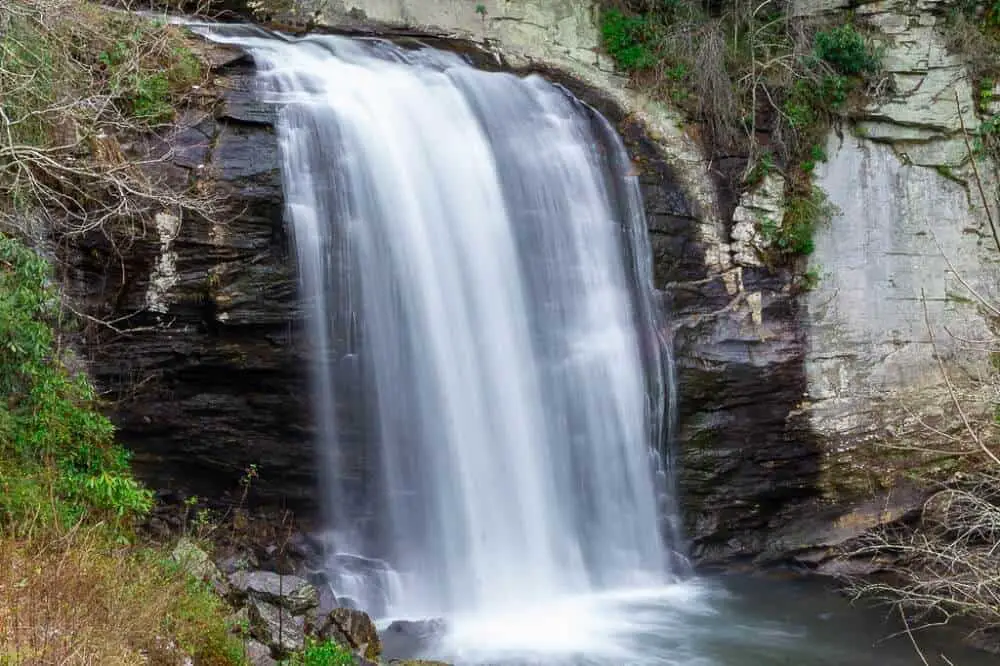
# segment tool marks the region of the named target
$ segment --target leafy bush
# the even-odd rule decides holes
[[[131,477],[127,453],[114,443],[112,424],[96,411],[95,393],[85,377],[67,368],[67,353],[57,346],[53,325],[59,315],[59,298],[50,284],[48,264],[19,241],[0,234],[0,392],[6,397],[0,404],[0,521],[13,524],[32,516],[69,524],[88,511],[121,520],[140,515],[150,509],[152,496]]]
[[[642,16],[627,16],[620,11],[612,9],[602,13],[601,22],[601,30],[603,42],[606,51],[614,60],[617,66],[626,71],[632,72],[650,68],[656,63],[656,56],[646,42],[650,36],[651,28],[649,20]]]
[[[814,41],[814,50],[817,57],[831,65],[841,73],[847,75],[858,75],[877,72],[880,63],[879,59],[869,46],[864,36],[853,25],[847,24],[816,33]]]
[[[202,78],[200,63],[187,46],[166,26],[150,22],[139,22],[110,15],[105,19],[115,38],[96,58],[105,70],[110,92],[118,99],[121,111],[137,120],[151,124],[157,124],[169,121],[174,116],[177,97]],[[159,43],[159,47],[148,48]]]
[[[836,209],[827,199],[822,189],[814,186],[805,194],[794,194],[786,201],[786,209],[783,222],[773,242],[780,251],[797,255],[809,255],[816,249],[813,238],[817,226],[831,219],[836,213]]]
[[[320,642],[314,641],[309,643],[301,654],[294,655],[286,664],[286,666],[352,666],[356,663],[354,657],[349,650],[331,641]]]

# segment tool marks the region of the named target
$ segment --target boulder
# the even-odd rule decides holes
[[[225,579],[207,553],[203,550],[190,538],[182,537],[178,542],[171,554],[171,558],[184,570],[194,577],[212,586],[216,593],[225,597],[228,589]]]
[[[332,640],[339,644],[347,646],[354,652],[366,659],[377,660],[381,654],[382,646],[377,630],[370,616],[361,611],[347,608],[337,608],[329,613],[320,626],[318,633],[318,637],[323,640]]]
[[[246,642],[245,647],[247,661],[250,666],[277,666],[278,662],[271,656],[270,648],[263,644],[255,640],[250,640]]]
[[[272,654],[282,655],[303,649],[305,645],[305,621],[303,617],[292,615],[288,610],[258,599],[251,598],[248,607],[251,635],[262,643],[270,648]]]
[[[283,607],[294,615],[301,615],[318,606],[319,598],[317,589],[306,580],[297,576],[283,575],[266,571],[238,571],[228,578],[235,597],[241,599],[247,597]]]
[[[230,555],[217,563],[220,570],[227,575],[235,573],[239,571],[246,571],[259,568],[259,562],[255,555],[251,552]]]
[[[391,623],[380,635],[383,647],[383,654],[392,658],[405,658],[413,655],[429,653],[448,629],[443,619],[434,618],[425,620],[398,620]]]

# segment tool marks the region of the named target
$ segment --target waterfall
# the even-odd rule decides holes
[[[489,609],[500,612],[584,593],[662,586],[673,574],[677,533],[666,445],[673,402],[663,323],[653,300],[650,255],[639,188],[620,139],[603,117],[542,77],[480,72],[457,56],[426,48],[405,50],[384,41],[315,36],[295,40],[230,28],[218,40],[240,44],[254,56],[262,98],[276,105],[286,201],[317,360],[312,375],[327,516],[340,560],[354,553],[371,557],[379,577],[392,579],[376,613],[433,616]]]

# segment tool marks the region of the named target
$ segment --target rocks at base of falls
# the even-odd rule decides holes
[[[253,639],[250,639],[245,642],[245,651],[247,660],[250,666],[278,666],[278,661],[272,657],[270,648],[266,645]]]
[[[182,536],[173,550],[173,559],[194,577],[205,582],[211,582],[216,593],[234,609],[226,621],[234,633],[242,635],[246,656],[250,666],[273,666],[301,651],[312,641],[331,641],[350,651],[358,664],[374,666],[385,663],[407,666],[449,666],[444,662],[407,658],[433,647],[446,629],[442,620],[400,621],[392,623],[385,633],[388,649],[384,653],[382,639],[371,617],[362,610],[344,607],[324,608],[322,591],[301,576],[280,574],[273,571],[243,568],[256,559],[251,553],[237,553],[221,558],[219,565],[192,539]],[[220,570],[235,567],[226,579]],[[286,538],[283,547],[294,539]]]
[[[238,571],[230,576],[229,581],[235,598],[247,598],[281,606],[293,614],[300,615],[319,607],[319,594],[316,587],[298,576],[277,574],[269,571]]]
[[[338,608],[332,610],[318,627],[317,636],[322,640],[332,640],[336,643],[350,647],[353,652],[369,660],[377,660],[382,652],[382,644],[377,630],[372,620],[367,614],[360,610],[345,608]]]
[[[447,630],[447,623],[442,619],[430,619],[426,620],[395,620],[380,634],[384,653],[389,656],[401,655],[424,654],[432,653]]]
[[[283,656],[303,649],[305,645],[306,629],[306,619],[301,615],[294,615],[285,608],[256,599],[252,597],[248,603],[249,629],[252,636],[271,649],[272,654]]]
[[[225,596],[229,591],[227,583],[221,572],[205,551],[200,548],[193,540],[187,537],[181,537],[171,554],[171,558],[179,567],[198,580],[209,585],[219,596]]]

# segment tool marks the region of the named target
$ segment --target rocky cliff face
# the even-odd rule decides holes
[[[208,497],[239,490],[238,480],[251,463],[259,466],[261,479],[256,488],[272,498],[299,504],[313,495],[313,469],[305,371],[307,361],[296,331],[300,316],[292,254],[284,222],[277,144],[268,117],[251,102],[247,92],[252,66],[236,60],[218,70],[217,86],[229,94],[204,109],[186,111],[165,139],[123,149],[159,158],[153,168],[156,177],[216,190],[224,208],[211,220],[198,216],[161,213],[134,237],[115,243],[100,235],[85,239],[71,250],[65,279],[71,296],[86,307],[88,315],[109,324],[89,320],[81,335],[81,349],[99,386],[114,400],[114,414],[123,441],[135,451],[139,472],[159,489],[175,488]]]
[[[728,201],[717,171],[670,110],[628,87],[599,53],[596,3],[555,0],[495,0],[476,5],[460,0],[348,0],[330,3],[280,0],[267,14],[279,23],[313,21],[341,30],[439,34],[451,44],[480,44],[495,66],[541,71],[564,83],[618,125],[640,170],[653,246],[657,287],[663,289],[674,327],[680,391],[683,501],[696,557],[707,562],[741,558],[823,560],[826,549],[884,518],[891,503],[897,516],[915,496],[897,493],[877,511],[863,501],[889,486],[902,465],[874,444],[906,433],[914,417],[940,414],[939,381],[924,321],[924,307],[950,362],[966,368],[960,349],[944,339],[981,339],[985,322],[959,287],[952,266],[961,265],[970,284],[990,295],[996,288],[996,263],[991,265],[982,209],[969,186],[959,125],[977,127],[969,80],[960,60],[947,54],[940,25],[947,1],[849,3],[885,35],[885,58],[896,92],[832,135],[818,181],[842,213],[816,236],[817,250],[810,261],[820,277],[817,289],[804,293],[790,272],[769,270],[755,258],[753,227],[759,216],[779,214],[783,184],[772,177],[738,202]],[[235,207],[227,222],[159,216],[141,238],[125,249],[96,240],[73,253],[69,284],[94,316],[121,322],[86,330],[84,347],[99,382],[118,398],[117,419],[153,483],[213,494],[234,487],[247,464],[260,465],[261,491],[306,506],[313,491],[311,438],[304,376],[308,355],[297,333],[302,308],[295,298],[294,268],[281,215],[280,181],[269,117],[242,93],[249,65],[239,61],[220,68],[220,89],[233,89],[216,108],[181,119],[167,175],[220,187]],[[798,0],[792,9],[801,13],[843,11],[844,2]]]

